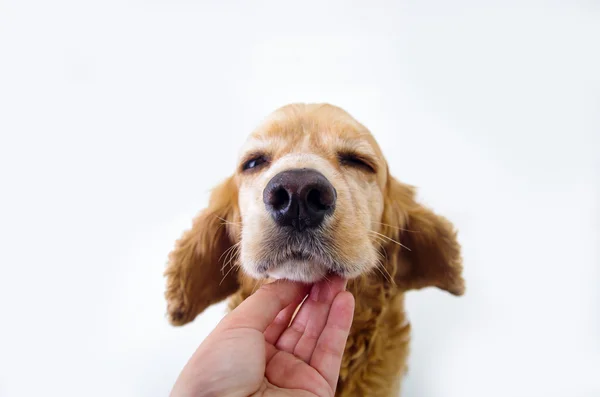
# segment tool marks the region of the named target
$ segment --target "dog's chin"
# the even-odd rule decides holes
[[[266,259],[256,262],[246,262],[242,261],[242,267],[246,274],[256,279],[285,279],[305,283],[315,283],[332,275],[337,275],[343,278],[348,278],[347,272],[341,267],[336,267],[333,265],[328,265],[329,261],[301,254],[293,254],[276,261]]]
[[[274,279],[284,279],[306,283],[314,283],[319,281],[326,277],[326,276],[330,271],[320,263],[308,260],[289,259],[279,265],[275,268],[268,271],[267,276]]]

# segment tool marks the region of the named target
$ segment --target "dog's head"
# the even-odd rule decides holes
[[[253,278],[282,278],[311,283],[334,273],[350,279],[378,270],[388,276],[388,281],[405,290],[435,285],[457,295],[464,291],[459,247],[452,224],[415,202],[414,189],[390,177],[387,164],[378,145],[369,131],[342,109],[329,105],[289,105],[276,111],[261,124],[243,146],[236,172],[213,192],[209,205],[195,221],[192,229],[184,234],[171,254],[167,275],[168,279],[167,296],[171,321],[178,324],[190,321],[209,304],[224,298],[235,291],[238,285],[238,271]]]
[[[254,132],[244,146],[236,176],[239,193],[239,208],[242,221],[241,232],[240,263],[245,272],[256,278],[270,277],[283,278],[306,282],[316,282],[331,271],[349,279],[367,272],[377,265],[384,200],[387,173],[386,165],[380,150],[369,131],[340,109],[330,106],[289,106],[277,111]]]

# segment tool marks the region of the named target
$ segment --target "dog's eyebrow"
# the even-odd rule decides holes
[[[351,140],[345,139],[339,141],[337,150],[340,152],[354,152],[370,158],[376,159],[377,156],[373,149],[371,145],[363,140]]]
[[[265,139],[252,137],[248,139],[241,149],[238,156],[240,158],[244,157],[246,153],[256,153],[268,151],[272,145],[272,141],[269,139]]]

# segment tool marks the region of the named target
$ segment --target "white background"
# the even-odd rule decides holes
[[[409,293],[407,302],[414,333],[409,373],[404,383],[404,396],[592,397],[600,394],[600,4],[595,1],[370,1],[368,6],[345,6],[331,2],[247,2],[172,0],[52,1],[0,0],[0,396],[166,396],[187,358],[224,312],[224,305],[212,307],[189,326],[174,329],[166,322],[162,272],[172,244],[206,202],[210,188],[233,170],[238,149],[251,129],[272,110],[291,101],[328,102],[344,107],[373,131],[383,148],[395,176],[419,187],[422,200],[456,222],[463,247],[468,294],[458,299],[434,289]]]

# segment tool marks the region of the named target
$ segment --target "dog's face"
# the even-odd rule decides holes
[[[294,107],[281,109],[268,118],[249,138],[242,150],[236,175],[239,192],[238,198],[241,222],[240,263],[245,272],[256,278],[283,278],[306,282],[314,282],[333,272],[349,279],[370,271],[379,261],[379,233],[384,203],[383,191],[387,175],[386,165],[380,150],[369,131],[339,108],[327,106],[298,109]]]
[[[332,273],[349,279],[378,272],[383,277],[377,282],[388,283],[401,290],[436,286],[458,295],[464,291],[460,250],[453,227],[449,222],[416,202],[414,189],[389,176],[387,164],[378,145],[369,131],[342,109],[329,105],[289,105],[276,111],[261,124],[243,146],[236,172],[213,191],[209,205],[194,222],[193,227],[182,236],[171,255],[167,272],[167,296],[171,321],[178,325],[190,321],[207,306],[235,292],[243,275],[259,279],[285,278],[308,283],[315,282]]]

